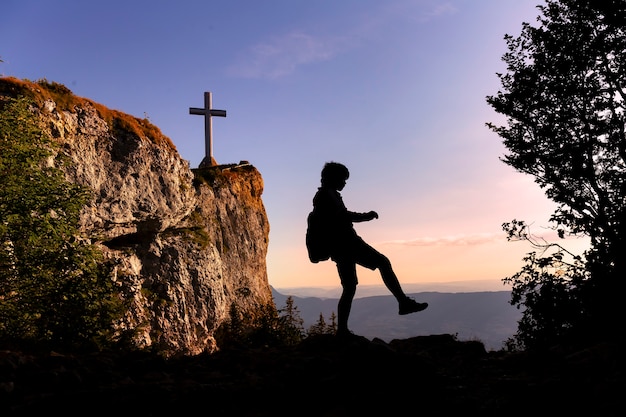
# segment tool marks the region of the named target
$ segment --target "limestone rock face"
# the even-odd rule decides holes
[[[136,330],[136,345],[154,348],[166,355],[187,355],[216,350],[215,331],[227,318],[232,304],[243,314],[254,315],[260,305],[273,304],[266,268],[269,226],[262,199],[263,181],[260,173],[249,164],[210,167],[194,170],[182,159],[169,139],[148,122],[107,108],[89,100],[75,97],[67,90],[61,98],[40,84],[0,78],[0,84],[12,82],[35,99],[43,126],[61,146],[60,150],[74,162],[65,169],[68,180],[90,187],[94,197],[81,215],[81,229],[87,238],[100,246],[106,257],[115,264],[112,277],[130,302],[130,308],[119,328]],[[0,94],[12,93],[9,87],[0,85]]]

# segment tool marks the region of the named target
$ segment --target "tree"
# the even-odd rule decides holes
[[[505,278],[504,282],[512,285],[511,304],[526,307],[518,324],[518,329],[514,337],[506,342],[507,347],[512,350],[546,348],[556,343],[562,343],[581,336],[580,328],[585,321],[587,310],[581,303],[582,296],[587,278],[586,268],[581,257],[568,251],[561,245],[540,240],[530,233],[530,226],[522,221],[513,220],[512,222],[503,224],[503,228],[507,231],[509,240],[526,240],[537,250],[528,254],[524,259],[526,263],[522,270],[510,277]]]
[[[320,335],[328,334],[335,335],[337,327],[336,320],[336,316],[334,312],[331,312],[330,323],[326,323],[326,320],[321,312],[316,323],[310,326],[307,332],[307,336]]]
[[[588,337],[595,330],[607,336],[608,332],[617,332],[623,325],[624,311],[620,304],[625,290],[626,259],[624,255],[626,224],[626,3],[615,0],[547,0],[540,10],[537,27],[523,22],[520,37],[504,36],[509,51],[502,57],[507,66],[507,73],[498,74],[502,89],[486,100],[497,112],[506,116],[506,126],[487,125],[501,137],[508,151],[502,161],[521,172],[534,176],[536,182],[558,206],[550,220],[563,238],[566,234],[581,234],[590,237],[590,248],[584,255],[584,270],[576,269],[574,275],[533,276],[527,273],[521,283],[535,289],[564,285],[579,306],[561,325],[566,328],[585,331]],[[534,303],[524,314],[539,319],[545,311],[539,311],[541,303]],[[526,260],[537,266],[538,258],[532,257]]]
[[[281,328],[283,332],[283,340],[289,345],[294,345],[299,343],[303,339],[304,333],[303,320],[295,303],[292,296],[288,296],[285,301],[285,306],[280,309],[279,308]]]
[[[278,311],[273,303],[262,304],[256,306],[253,311],[249,311],[245,314],[241,312],[235,302],[231,303],[229,311],[229,319],[222,324],[216,333],[216,340],[221,349],[281,346],[292,346],[298,344],[303,338],[302,320],[291,296],[287,298],[285,307]],[[279,313],[283,313],[282,317]]]
[[[327,324],[327,329],[330,334],[336,334],[337,328],[337,319],[336,315],[334,311],[332,311],[331,314],[330,319],[330,323]]]
[[[67,163],[60,153],[54,154],[55,144],[44,134],[32,112],[32,103],[23,98],[9,99],[0,100],[0,341],[13,344],[45,346],[58,348],[99,347],[114,340],[113,322],[122,315],[122,304],[100,251],[79,235],[78,224],[80,212],[90,197],[88,189],[66,181],[63,171],[56,166]]]
[[[320,313],[319,317],[317,322],[310,326],[307,332],[308,337],[309,336],[326,334],[327,325],[324,318],[322,313]]]

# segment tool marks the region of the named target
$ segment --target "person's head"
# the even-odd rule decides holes
[[[349,171],[346,166],[340,163],[331,161],[326,163],[323,168],[321,174],[321,182],[322,186],[340,190],[344,188],[346,180],[349,178]]]

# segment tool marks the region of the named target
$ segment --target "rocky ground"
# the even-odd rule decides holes
[[[433,335],[393,341],[389,343],[357,337],[350,340],[338,340],[331,336],[310,337],[296,347],[230,350],[211,355],[166,359],[146,353],[102,353],[87,355],[32,355],[9,351],[0,352],[0,416],[30,416],[39,414],[84,415],[124,415],[163,416],[200,414],[212,416],[360,416],[429,415],[526,416],[540,414],[611,416],[623,415],[626,404],[623,396],[625,385],[623,356],[615,345],[598,345],[573,351],[557,349],[539,354],[500,352],[486,352],[482,344],[476,341],[459,341],[449,335]]]

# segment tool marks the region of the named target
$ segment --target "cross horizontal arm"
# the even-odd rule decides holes
[[[189,108],[189,113],[195,115],[206,115],[206,110],[201,108]]]
[[[226,110],[212,110],[214,109],[210,110],[210,114],[211,116],[226,117]]]
[[[189,108],[189,113],[195,115],[207,115],[221,117],[226,117],[226,110],[219,110],[209,109],[209,110],[201,108]]]

